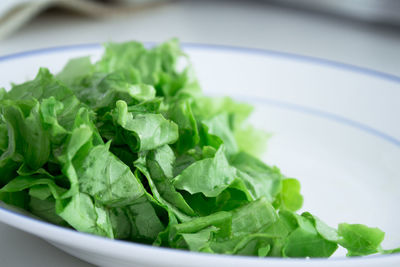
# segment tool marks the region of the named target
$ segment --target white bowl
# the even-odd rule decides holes
[[[226,95],[255,104],[256,110],[251,119],[255,125],[273,134],[264,158],[267,163],[277,165],[285,175],[298,178],[302,184],[302,192],[305,198],[303,210],[309,210],[334,227],[340,222],[361,223],[379,227],[386,232],[385,248],[398,247],[400,243],[399,215],[400,191],[400,126],[398,119],[400,112],[400,77],[359,67],[321,59],[264,50],[193,44],[184,44],[183,48],[190,55],[205,93],[213,95]],[[400,255],[382,255],[356,258],[344,258],[344,251],[338,251],[332,259],[282,259],[213,255],[162,248],[98,237],[55,226],[0,207],[0,221],[45,239],[59,248],[75,256],[95,264],[105,266],[344,266],[400,266]],[[44,66],[55,72],[61,69],[68,59],[76,56],[91,55],[96,59],[103,51],[97,43],[32,51],[0,57],[0,85],[7,85],[11,82],[21,82],[33,78],[40,66]]]

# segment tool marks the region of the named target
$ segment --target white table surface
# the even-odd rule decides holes
[[[175,2],[130,15],[105,19],[94,19],[74,14],[55,12],[42,15],[6,39],[0,41],[0,55],[35,49],[62,45],[136,39],[142,41],[163,41],[172,37],[179,37],[181,41],[242,46],[276,50],[319,57],[370,68],[400,76],[400,30],[386,28],[315,14],[270,6],[258,1],[184,1]],[[66,254],[37,238],[0,223],[0,266],[12,267],[29,266],[34,267],[59,266],[92,266]]]

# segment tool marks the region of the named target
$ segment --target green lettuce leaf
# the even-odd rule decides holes
[[[117,101],[117,105],[115,119],[116,124],[122,128],[121,132],[122,138],[134,152],[154,149],[163,145],[174,143],[178,138],[178,127],[174,122],[166,120],[161,114],[139,114],[135,116],[131,113],[128,112],[127,104],[122,101]]]
[[[337,243],[326,239],[317,231],[316,227],[313,223],[309,218],[292,213],[288,213],[287,216],[291,217],[294,222],[294,229],[292,229],[286,240],[283,249],[283,255],[289,257],[329,257],[336,251],[337,247]]]
[[[230,166],[225,156],[223,146],[217,152],[213,158],[209,158],[197,161],[182,171],[181,174],[174,178],[174,186],[178,189],[184,190],[192,194],[201,193],[208,197],[216,197],[234,181],[236,176],[236,169]]]
[[[84,232],[107,237],[114,238],[112,226],[108,210],[102,206],[94,202],[92,198],[88,195],[84,193],[78,193],[74,194],[71,198],[58,201],[56,204],[56,213],[75,229]]]
[[[302,207],[303,203],[303,197],[300,192],[300,184],[298,180],[293,178],[284,178],[282,181],[282,188],[274,204],[282,209],[286,209],[292,211],[296,211],[300,209]]]
[[[384,238],[384,232],[377,228],[371,228],[364,225],[358,224],[354,224],[340,223],[338,229],[338,233],[341,238],[338,243],[344,247],[348,250],[348,256],[359,256],[372,254],[376,253],[380,251],[380,245]]]
[[[275,167],[271,168],[256,158],[244,152],[240,152],[234,156],[231,160],[231,164],[238,169],[238,175],[244,182],[249,191],[252,195],[254,199],[264,197],[271,202],[273,202],[277,195],[282,189],[282,181],[283,177],[279,170]]]

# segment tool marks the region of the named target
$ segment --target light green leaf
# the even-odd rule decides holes
[[[174,179],[174,186],[178,189],[185,190],[192,194],[201,193],[208,197],[215,197],[221,193],[225,189],[235,180],[236,170],[230,166],[225,156],[223,146],[216,153],[214,158],[209,158],[197,161],[188,167],[179,175]]]
[[[123,139],[130,147],[134,152],[154,149],[161,146],[174,143],[178,138],[178,127],[174,122],[166,120],[161,114],[139,114],[135,116],[128,112],[127,103],[118,100],[117,105],[115,122],[123,129],[121,133]]]
[[[339,244],[344,247],[348,250],[348,256],[359,256],[372,254],[380,251],[380,245],[384,238],[384,232],[377,228],[371,228],[361,224],[354,224],[340,223],[338,229],[338,233],[341,238],[339,241]]]

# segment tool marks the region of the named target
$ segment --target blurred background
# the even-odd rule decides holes
[[[353,64],[395,74],[400,75],[400,0],[392,0],[236,0],[183,0],[179,1],[163,0],[0,0],[0,56],[21,51],[61,45],[136,39],[142,41],[163,41],[172,37],[178,37],[183,42],[209,43],[270,49],[325,58]]]
[[[225,0],[106,0],[0,0],[0,57],[6,55],[34,49],[75,44],[132,40],[160,42],[176,36],[183,42],[201,43],[248,47],[275,50],[333,60],[377,70],[400,76],[400,0],[233,0],[229,1]],[[8,242],[0,242],[0,265],[9,267],[24,266],[90,266],[56,249],[43,241],[4,225],[0,224],[0,238]]]

